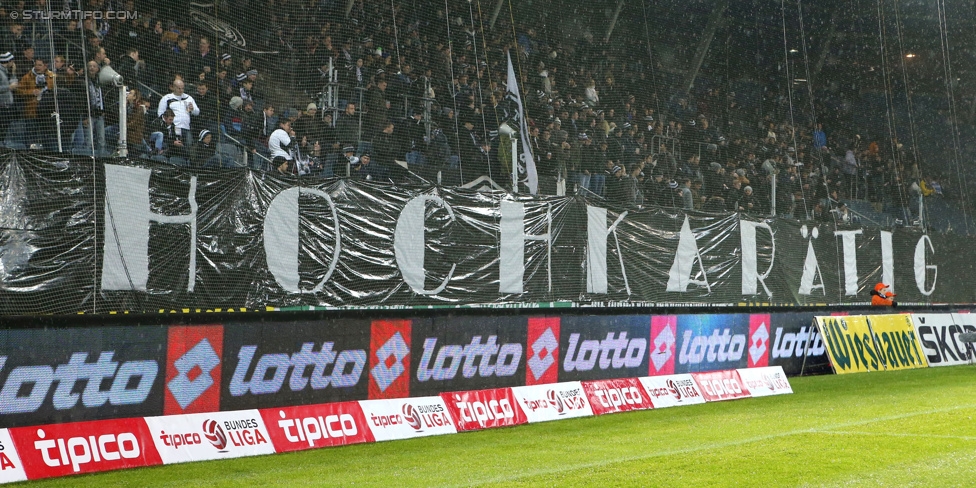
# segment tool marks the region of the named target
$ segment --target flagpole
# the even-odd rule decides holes
[[[513,193],[518,194],[518,163],[517,165],[518,157],[518,138],[514,134],[510,136],[512,147],[511,165],[512,167],[512,183]]]
[[[507,87],[508,96],[516,104],[517,127],[511,127],[521,141],[522,147],[522,157],[524,158],[526,182],[530,194],[536,194],[538,190],[538,176],[530,141],[527,120],[518,85],[510,53],[507,53],[508,68]],[[512,161],[516,192],[517,190],[518,174],[517,170],[519,162],[517,148],[513,153]],[[518,139],[513,138],[513,146]]]

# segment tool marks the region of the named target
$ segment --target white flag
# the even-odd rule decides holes
[[[522,151],[520,158],[523,164],[526,175],[525,181],[531,194],[538,194],[538,176],[531,147],[528,128],[523,105],[521,99],[517,79],[510,55],[511,54],[507,52],[508,62],[507,97],[514,101],[517,108],[516,118],[518,119]],[[519,163],[513,160],[514,165]]]

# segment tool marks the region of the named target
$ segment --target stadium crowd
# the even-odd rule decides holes
[[[733,210],[760,214],[777,213],[826,219],[845,214],[838,202],[851,198],[867,199],[879,206],[905,207],[911,195],[933,190],[922,179],[911,153],[895,141],[863,142],[849,130],[822,128],[809,114],[793,110],[784,92],[765,86],[766,109],[721,86],[697,86],[689,92],[654,82],[652,71],[629,50],[585,35],[577,42],[546,39],[529,26],[507,24],[505,19],[483,37],[479,16],[411,9],[356,1],[348,19],[335,2],[282,2],[273,7],[246,1],[239,28],[267,40],[265,45],[278,54],[263,58],[218,42],[177,10],[138,9],[152,14],[129,20],[57,20],[53,32],[31,37],[30,23],[5,20],[0,37],[0,141],[11,147],[58,148],[58,121],[49,115],[58,111],[64,149],[78,154],[113,154],[119,126],[117,89],[98,83],[100,70],[111,66],[128,84],[126,141],[129,155],[194,167],[240,167],[246,158],[253,169],[325,176],[349,176],[399,182],[418,176],[459,185],[486,174],[498,183],[510,180],[510,143],[498,130],[518,109],[507,94],[508,51],[516,65],[541,194],[587,190],[621,206],[658,205],[713,211]],[[330,81],[330,65],[338,70],[336,107],[320,107],[320,93]],[[97,0],[85,8],[138,10],[134,0],[119,3]],[[452,1],[458,12],[468,13],[467,4]]]

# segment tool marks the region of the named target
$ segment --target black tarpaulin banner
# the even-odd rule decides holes
[[[349,179],[302,179],[246,170],[192,171],[154,162],[54,157],[10,151],[0,154],[0,314],[143,312],[206,309],[241,310],[320,307],[543,306],[701,306],[863,304],[876,281],[892,285],[902,303],[973,303],[972,251],[963,235],[926,235],[917,229],[850,226],[757,217],[733,213],[713,214],[654,207],[627,211],[607,207],[603,200],[581,197],[538,197],[433,186],[397,187]]]

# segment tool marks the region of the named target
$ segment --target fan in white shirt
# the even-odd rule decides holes
[[[175,116],[174,121],[174,126],[182,131],[190,131],[190,117],[200,115],[200,110],[191,96],[184,93],[185,83],[180,79],[176,79],[172,85],[172,93],[166,95],[160,100],[157,112],[160,117],[167,108],[172,110]]]
[[[295,133],[291,126],[291,121],[286,118],[279,121],[279,128],[272,132],[268,140],[268,147],[271,153],[273,166],[283,173],[291,173],[293,158],[290,151]]]

